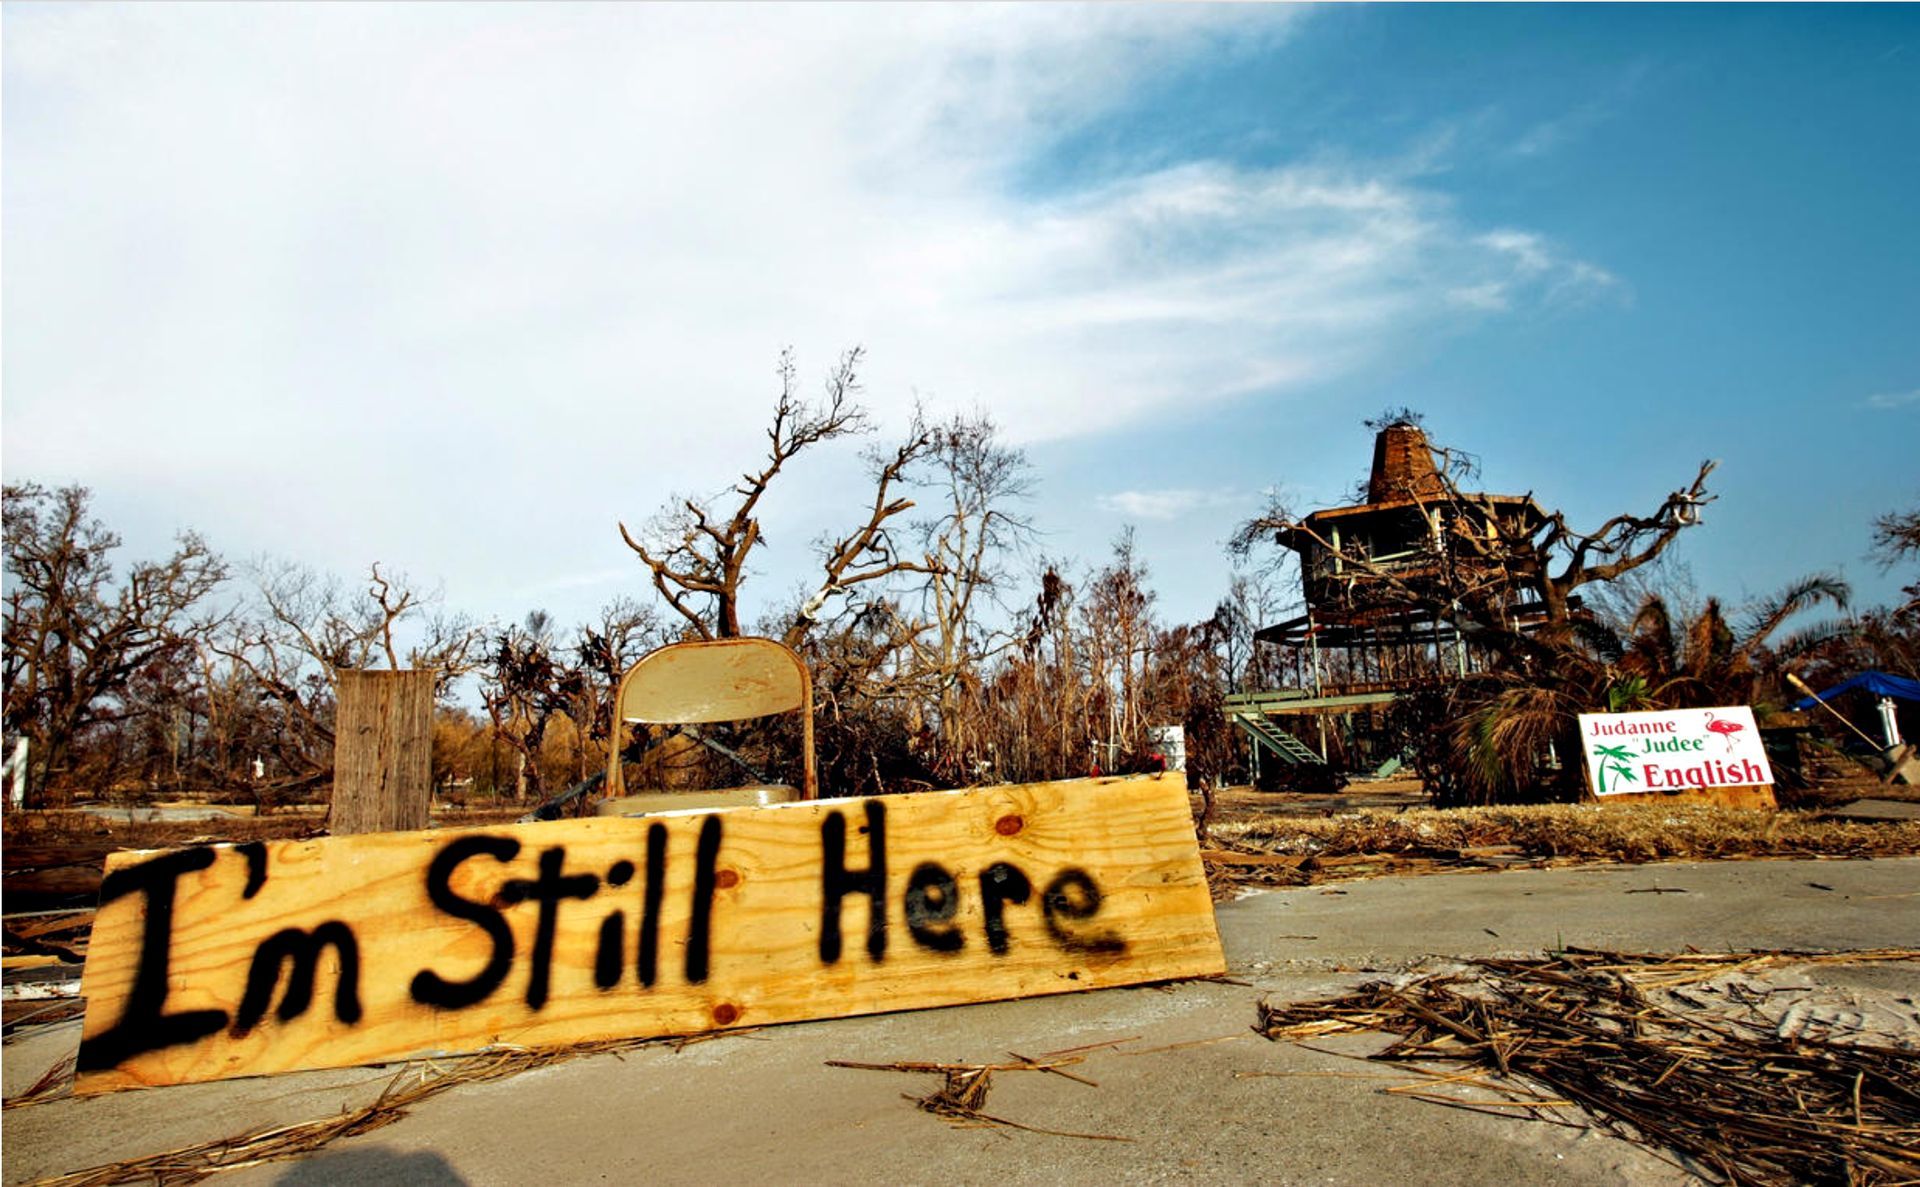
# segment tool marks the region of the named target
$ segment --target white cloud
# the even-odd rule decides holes
[[[1612,280],[1531,231],[1475,229],[1446,199],[1386,167],[1252,169],[1206,159],[1037,195],[1015,179],[1053,143],[1161,70],[1284,40],[1294,13],[1258,7],[275,6],[28,7],[7,13],[5,463],[10,473],[168,490],[176,517],[241,550],[268,546],[347,570],[378,554],[498,595],[541,587],[543,573],[595,573],[620,552],[610,521],[641,518],[671,490],[717,488],[758,448],[776,350],[793,342],[810,374],[852,342],[870,346],[867,399],[896,420],[918,391],[940,405],[986,407],[1017,439],[1033,441],[1124,427],[1199,402],[1294,388],[1363,365],[1394,338]]]
[[[1613,114],[1613,102],[1595,100],[1581,105],[1561,116],[1534,123],[1509,147],[1508,152],[1516,157],[1534,157],[1551,152],[1585,135]],[[1637,69],[1630,76],[1630,82],[1615,91],[1629,90],[1640,74]]]
[[[1890,410],[1914,404],[1920,403],[1920,387],[1903,392],[1879,393],[1867,397],[1864,402],[1865,407],[1877,410]]]
[[[1510,308],[1507,286],[1498,282],[1485,282],[1450,290],[1447,295],[1449,301],[1464,308],[1490,312],[1499,312]]]
[[[1477,236],[1476,242],[1482,246],[1510,257],[1519,273],[1526,276],[1537,275],[1551,269],[1555,260],[1539,235],[1512,229],[1500,229]]]
[[[1241,497],[1230,491],[1174,488],[1168,489],[1122,491],[1101,496],[1098,501],[1101,507],[1132,519],[1158,521],[1172,520],[1197,510],[1221,507],[1242,501]]]

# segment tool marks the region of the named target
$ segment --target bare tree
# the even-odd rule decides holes
[[[1008,654],[1008,661],[990,681],[989,696],[1000,722],[997,750],[1003,777],[1056,777],[1084,774],[1089,760],[1090,694],[1081,659],[1082,640],[1073,628],[1077,590],[1060,575],[1058,564],[1045,564],[1038,581],[1039,589],[1025,618],[1019,649]]]
[[[572,747],[570,775],[578,783],[606,760],[606,745],[625,745],[625,731],[616,730],[611,713],[612,691],[627,668],[662,639],[659,618],[652,609],[618,598],[600,610],[597,619],[580,625],[569,636],[558,633],[548,614],[534,610],[520,623],[492,633],[479,673],[480,693],[493,738],[513,756],[515,798],[545,794],[553,789],[551,777],[565,779],[568,768],[546,750],[551,728],[566,726],[551,737]]]
[[[1284,603],[1267,571],[1236,573],[1230,582],[1227,595],[1217,603],[1213,619],[1212,635],[1221,651],[1222,670],[1228,693],[1270,687],[1280,683],[1280,674],[1269,649],[1257,646],[1255,634],[1265,624],[1279,618]]]
[[[1032,538],[1031,521],[1016,509],[1032,492],[1031,470],[1024,452],[1001,443],[996,425],[984,415],[958,416],[934,430],[929,460],[932,473],[921,485],[939,492],[938,514],[915,524],[923,556],[919,616],[913,630],[901,633],[912,654],[910,668],[924,683],[937,720],[942,765],[962,770],[978,766],[984,736],[980,726],[980,670],[997,648],[981,637],[981,618],[1005,578],[1004,561]]]
[[[849,598],[810,651],[834,721],[857,733],[861,745],[875,746],[883,717],[907,733],[913,762],[897,761],[892,765],[903,772],[913,766],[947,783],[972,782],[991,776],[989,710],[982,675],[993,656],[1015,640],[987,629],[1007,562],[1031,537],[1032,527],[1018,505],[1032,492],[1031,472],[1024,453],[1001,442],[997,428],[987,416],[962,414],[929,427],[918,417],[908,443],[889,460],[904,463],[920,450],[912,485],[928,494],[931,514],[912,523],[919,560],[912,565],[886,551],[858,570],[873,577],[917,576],[917,584],[894,580],[872,587],[882,591],[862,599]],[[853,581],[827,581],[804,607],[794,623],[804,627],[827,592],[847,592]],[[863,781],[881,783],[878,756],[874,772],[856,772]],[[850,551],[843,540],[825,555],[844,557]]]
[[[912,663],[912,648],[926,628],[893,597],[875,596],[844,604],[832,618],[822,622],[799,643],[800,651],[814,677],[815,738],[820,781],[840,795],[876,793],[908,787],[927,788],[952,775],[935,769],[942,755],[927,722],[934,686]],[[777,724],[769,739],[776,748],[797,745],[790,719],[767,719]],[[783,756],[769,753],[769,766]]]
[[[821,399],[811,403],[800,397],[791,349],[782,353],[777,371],[781,387],[767,435],[769,448],[759,469],[746,473],[717,500],[678,498],[655,515],[639,540],[621,523],[621,537],[647,567],[655,591],[699,639],[736,637],[743,634],[741,596],[750,554],[764,539],[758,512],[770,486],[796,456],[820,443],[867,432],[871,421],[856,400],[863,351],[857,347],[845,353],[827,377]],[[892,522],[914,505],[896,494],[910,467],[932,447],[932,434],[917,416],[904,441],[891,451],[870,452],[867,459],[875,489],[866,520],[845,535],[819,541],[822,571],[816,592],[804,601],[782,635],[793,646],[819,621],[824,604],[857,586],[924,566],[897,553],[891,535]]]
[[[1042,561],[1037,578],[1038,589],[1031,604],[1018,618],[1016,641],[982,675],[982,729],[987,733],[986,752],[997,778],[1017,781],[1085,775],[1093,756],[1090,749],[1095,715],[1104,715],[1104,703],[1093,696],[1084,655],[1086,639],[1075,629],[1077,600],[1076,588],[1061,575],[1059,563]]]
[[[250,632],[259,643],[289,650],[301,661],[309,661],[329,670],[365,670],[380,667],[434,670],[442,692],[448,683],[473,669],[480,633],[467,617],[442,611],[439,592],[420,593],[404,575],[383,574],[379,561],[370,565],[365,593],[357,593],[335,576],[323,576],[294,562],[262,558],[251,566],[258,604]],[[396,640],[396,630],[411,636],[403,648]]]
[[[1904,512],[1889,512],[1876,518],[1873,523],[1873,555],[1884,569],[1890,569],[1902,559],[1920,558],[1920,506]],[[1912,617],[1920,614],[1920,579],[1916,579],[1901,591],[1908,600],[1893,612],[1896,617]]]
[[[611,696],[623,673],[639,658],[662,642],[664,634],[658,615],[650,608],[620,597],[602,608],[596,620],[578,627],[572,649],[572,658],[561,687],[567,715],[577,727],[576,735],[583,745],[576,753],[576,779],[586,779],[589,755],[584,743],[597,741],[607,745],[624,746],[625,737],[612,718]],[[604,752],[592,758],[595,767],[605,758]]]
[[[32,738],[33,767],[28,786],[45,790],[50,782],[66,777],[76,743],[93,727],[124,719],[132,710],[123,699],[136,672],[191,651],[193,640],[211,628],[208,620],[193,618],[226,575],[225,565],[196,533],[183,533],[172,556],[160,562],[136,562],[116,583],[110,556],[122,540],[90,513],[91,492],[77,485],[51,491],[33,482],[4,487],[4,561],[8,579],[4,636],[5,720],[7,731]]]
[[[1148,584],[1148,571],[1135,549],[1133,529],[1128,527],[1115,539],[1110,563],[1095,575],[1080,609],[1085,638],[1084,653],[1093,693],[1106,707],[1103,765],[1111,770],[1122,755],[1139,748],[1145,736],[1145,676],[1156,626],[1152,606],[1156,597]]]
[[[816,589],[801,605],[782,636],[787,646],[797,646],[820,620],[822,608],[832,599],[848,597],[858,586],[883,581],[898,574],[936,574],[938,562],[933,558],[918,560],[898,555],[891,531],[893,520],[915,506],[912,500],[893,494],[906,480],[909,470],[933,448],[934,435],[917,412],[903,440],[891,450],[872,450],[865,456],[874,490],[867,519],[844,536],[823,538],[815,544],[823,569]]]
[[[515,799],[524,800],[530,790],[537,795],[544,791],[540,755],[550,721],[566,707],[563,669],[556,659],[551,619],[544,611],[530,611],[523,624],[512,626],[493,635],[482,682],[482,697],[496,736],[513,750],[515,761]]]
[[[290,561],[262,558],[250,566],[253,589],[250,605],[210,642],[209,649],[247,675],[262,705],[271,706],[278,726],[265,741],[266,757],[272,759],[273,777],[258,789],[264,804],[283,793],[322,782],[332,769],[334,699],[333,674],[337,671],[403,667],[436,672],[436,691],[443,696],[478,664],[481,633],[464,615],[443,611],[438,592],[420,593],[404,576],[383,572],[379,563],[372,564],[363,590]]]

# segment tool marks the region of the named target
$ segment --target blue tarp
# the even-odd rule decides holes
[[[1820,693],[1820,700],[1830,701],[1837,696],[1859,688],[1877,696],[1920,702],[1920,682],[1875,671],[1862,673]],[[1810,709],[1815,705],[1815,698],[1809,697],[1796,702],[1792,707],[1796,711]]]

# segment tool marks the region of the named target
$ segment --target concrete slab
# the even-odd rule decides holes
[[[1840,820],[1869,822],[1890,821],[1911,821],[1920,820],[1920,802],[1873,798],[1865,798],[1852,801],[1826,812],[1825,816]]]
[[[494,1083],[465,1085],[426,1102],[397,1124],[305,1158],[227,1173],[221,1183],[511,1184],[562,1181],[1005,1183],[1078,1181],[1372,1184],[1395,1180],[1440,1184],[1686,1182],[1689,1176],[1637,1146],[1590,1131],[1468,1113],[1377,1092],[1412,1076],[1251,1035],[1258,999],[1310,999],[1436,957],[1535,952],[1558,944],[1648,950],[1775,948],[1841,949],[1920,945],[1920,859],[1696,863],[1380,879],[1254,895],[1219,908],[1231,970],[1251,984],[1193,983],[787,1026],[699,1044],[677,1054],[662,1048],[580,1059]],[[14,1109],[6,1115],[4,1181],[10,1184],[271,1124],[318,1118],[372,1099],[392,1071],[362,1069],[152,1090]],[[1099,1087],[1033,1073],[998,1076],[986,1110],[1029,1125],[1127,1138],[1124,1142],[952,1127],[901,1097],[933,1090],[933,1077],[826,1068],[826,1060],[986,1062],[1105,1041],[1077,1070]],[[1815,966],[1808,976],[1910,996],[1920,991],[1920,965],[1901,964],[1860,971]],[[10,1066],[25,1054],[49,1063],[71,1049],[72,1038],[7,1047],[9,1087],[34,1073]],[[1344,1049],[1364,1053],[1380,1041],[1352,1035]]]

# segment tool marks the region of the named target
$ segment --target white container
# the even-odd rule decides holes
[[[1150,748],[1162,755],[1166,763],[1166,770],[1185,772],[1185,751],[1184,728],[1180,725],[1148,727],[1147,737]]]

